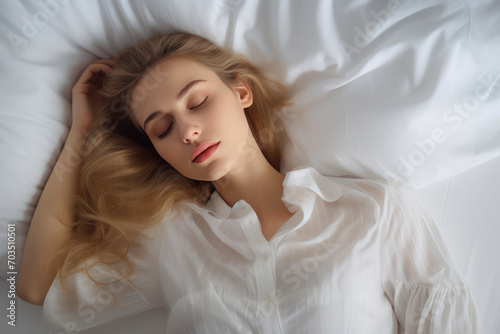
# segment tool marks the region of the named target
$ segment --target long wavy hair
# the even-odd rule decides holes
[[[87,270],[100,262],[110,266],[123,261],[128,269],[125,273],[121,270],[122,279],[131,276],[133,269],[126,255],[129,249],[145,229],[161,221],[178,202],[184,200],[195,201],[201,205],[206,202],[214,188],[211,183],[188,179],[179,173],[158,155],[149,139],[131,117],[131,98],[134,90],[143,76],[161,61],[173,57],[188,57],[216,73],[223,83],[229,87],[239,81],[247,83],[253,93],[253,103],[245,112],[251,131],[264,155],[273,167],[279,171],[284,127],[279,114],[282,109],[290,105],[290,97],[282,84],[270,78],[243,56],[232,51],[221,47],[202,37],[186,33],[178,32],[154,36],[134,46],[122,50],[117,63],[113,69],[104,79],[101,94],[103,98],[95,120],[87,136],[81,168],[80,182],[76,199],[75,219],[72,223],[72,235],[54,259],[59,265],[61,282],[66,291],[65,280],[72,269]],[[84,268],[77,268],[85,262]]]

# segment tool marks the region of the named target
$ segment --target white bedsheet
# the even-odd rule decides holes
[[[500,157],[455,176],[413,191],[416,196],[432,214],[438,224],[457,263],[468,282],[484,327],[484,333],[491,334],[500,333],[500,268],[500,244],[499,239],[500,231]]]
[[[7,224],[16,223],[18,264],[31,216],[43,186],[64,142],[70,119],[71,87],[89,62],[96,58],[114,56],[120,49],[156,33],[177,29],[197,33],[243,53],[273,76],[285,83],[294,95],[295,106],[286,111],[285,121],[291,140],[286,148],[284,170],[311,164],[324,174],[338,176],[349,174],[369,178],[386,178],[407,186],[420,187],[416,192],[434,214],[460,266],[468,279],[487,333],[500,333],[500,321],[495,315],[500,313],[500,266],[495,261],[500,254],[499,243],[493,239],[500,234],[498,177],[500,146],[500,0],[309,0],[168,0],[87,0],[14,0],[2,2],[0,19],[0,261],[6,263]],[[52,332],[39,324],[31,328],[28,319],[40,319],[38,308],[19,301],[17,332]],[[135,321],[146,322],[154,327],[162,323],[161,315],[153,312],[108,327],[136,333],[141,327]],[[2,281],[2,301],[6,296],[6,281]],[[0,276],[6,277],[7,267],[1,265]]]

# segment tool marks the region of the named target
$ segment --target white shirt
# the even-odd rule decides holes
[[[367,180],[324,177],[311,167],[290,172],[285,176],[282,200],[294,214],[268,242],[263,235],[258,219],[252,208],[243,199],[230,208],[216,191],[204,208],[184,201],[161,223],[144,233],[149,238],[130,249],[129,256],[135,268],[131,281],[136,287],[124,280],[105,286],[116,296],[116,303],[104,290],[99,288],[83,273],[73,274],[68,281],[69,286],[76,290],[77,300],[73,301],[62,293],[58,277],[53,283],[44,302],[44,313],[47,321],[56,325],[83,329],[156,307],[164,307],[168,319],[166,333],[440,333],[478,333],[480,325],[472,297],[431,217],[420,209],[414,200],[402,190],[385,183]],[[111,270],[100,265],[90,270],[95,280],[109,282],[114,280]]]

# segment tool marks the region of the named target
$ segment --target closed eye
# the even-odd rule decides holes
[[[167,136],[170,131],[171,127],[172,129],[173,123],[173,121],[164,132],[157,137],[160,139],[161,139]]]
[[[173,125],[173,121],[164,132],[157,137],[160,139],[162,139],[166,137],[169,133]],[[205,105],[208,99],[208,95],[201,103],[191,108],[188,109],[191,110],[195,110],[199,109]]]
[[[208,98],[208,95],[201,103],[196,106],[195,106],[191,108],[188,109],[190,110],[195,110],[200,108],[204,106]]]

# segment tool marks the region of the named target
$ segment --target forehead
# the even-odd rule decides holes
[[[177,57],[160,61],[156,64],[148,68],[133,90],[132,98],[139,98],[139,94],[134,94],[134,91],[142,90],[151,91],[160,86],[161,88],[175,91],[175,89],[180,87],[184,83],[189,80],[198,79],[200,76],[207,79],[217,77],[215,73],[194,60],[186,58]]]
[[[138,121],[148,116],[146,114],[156,110],[159,104],[163,103],[167,100],[174,101],[178,93],[191,81],[201,79],[211,83],[216,83],[220,81],[218,77],[215,73],[198,62],[188,58],[176,57],[163,60],[154,65],[149,68],[131,92],[131,109]]]

